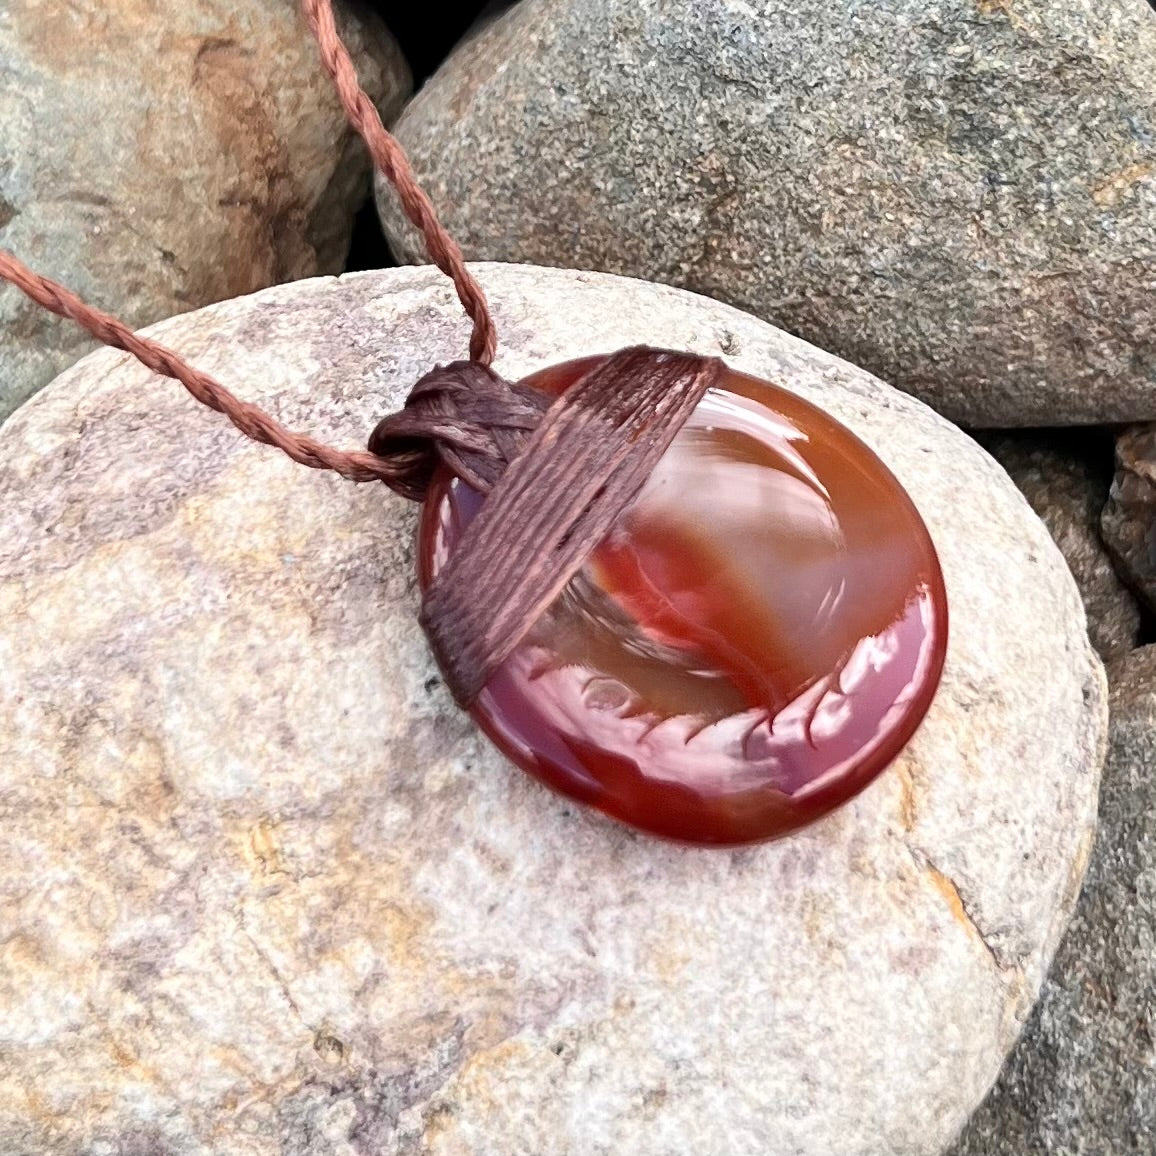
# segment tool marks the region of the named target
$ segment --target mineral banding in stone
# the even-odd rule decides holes
[[[515,763],[550,785],[637,828],[703,845],[743,843],[781,835],[823,815],[867,785],[900,751],[925,715],[940,677],[946,645],[947,609],[942,575],[930,536],[909,497],[879,459],[848,430],[808,402],[756,378],[731,371],[711,390],[661,461],[639,498],[529,637],[495,674],[472,710],[479,724]],[[444,476],[432,487],[422,528],[422,580],[428,585],[479,508],[483,498],[461,481]],[[558,394],[598,362],[587,358],[535,374],[528,383]]]

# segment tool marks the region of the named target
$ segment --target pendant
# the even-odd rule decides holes
[[[559,792],[650,834],[695,844],[732,845],[776,838],[813,821],[861,791],[895,758],[916,730],[935,694],[945,658],[948,615],[942,572],[928,531],[906,492],[870,448],[822,410],[769,383],[728,369],[675,438],[635,501],[531,632],[489,680],[470,710],[477,724],[513,763]],[[430,487],[423,508],[419,548],[419,582],[427,588],[482,505],[482,495],[443,469]],[[604,359],[587,357],[535,373],[521,383],[556,397]]]

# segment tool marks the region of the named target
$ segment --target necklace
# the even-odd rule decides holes
[[[897,755],[922,720],[937,688],[946,649],[947,608],[942,576],[929,534],[908,496],[876,455],[828,415],[773,385],[739,374],[716,359],[641,347],[548,368],[514,384],[490,369],[498,340],[484,295],[359,84],[326,0],[302,2],[346,111],[474,323],[469,360],[436,369],[414,387],[404,409],[380,423],[366,452],[344,453],[288,429],[178,358],[0,251],[0,274],[45,306],[181,384],[253,439],[277,447],[303,465],[333,470],[356,482],[379,480],[424,505],[419,554],[423,626],[452,694],[513,762],[555,788],[642,830],[693,843],[734,844],[780,836],[824,814],[863,788]]]

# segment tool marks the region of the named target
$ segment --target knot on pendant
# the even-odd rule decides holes
[[[481,493],[488,494],[547,409],[551,400],[540,392],[505,380],[491,369],[476,362],[460,361],[431,370],[413,387],[402,410],[381,420],[371,436],[368,449],[397,468],[397,476],[386,483],[402,496],[415,501],[422,501],[439,463]]]
[[[522,384],[511,384],[480,363],[458,362],[433,370],[414,386],[403,410],[381,421],[371,437],[369,449],[397,469],[385,480],[396,492],[414,500],[423,500],[439,464],[488,497],[425,593],[419,618],[448,686],[460,706],[471,706],[494,672],[519,645],[636,497],[672,440],[724,368],[721,360],[636,346],[605,357],[556,399]]]

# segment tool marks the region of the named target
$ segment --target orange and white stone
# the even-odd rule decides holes
[[[938,686],[947,646],[947,604],[942,574],[930,536],[909,496],[879,458],[847,428],[796,395],[746,374],[730,371],[699,405],[630,509],[525,642],[494,675],[471,712],[489,736],[520,767],[561,791],[647,832],[700,844],[740,844],[784,834],[816,818],[861,790],[894,759],[920,723]],[[483,500],[462,482],[442,476],[426,501],[421,557],[423,581],[430,581]],[[534,373],[527,382],[557,395],[598,363],[590,358]]]

